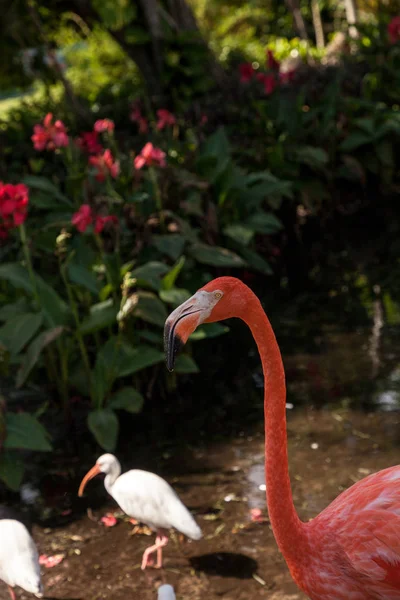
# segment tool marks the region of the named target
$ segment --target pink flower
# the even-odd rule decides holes
[[[109,119],[100,119],[95,122],[94,127],[94,131],[98,133],[106,132],[111,133],[114,131],[115,125],[113,121]]]
[[[273,51],[269,49],[267,49],[267,62],[268,68],[274,71],[279,71],[280,66],[280,62],[279,61],[275,59]]]
[[[98,140],[98,134],[95,130],[91,132],[83,132],[76,141],[76,143],[82,152],[89,154],[98,154],[102,152],[103,148]]]
[[[135,157],[134,161],[134,165],[136,169],[141,169],[144,165],[151,166],[166,167],[166,161],[165,159],[166,155],[161,149],[154,147],[152,143],[148,142],[143,148],[138,156]]]
[[[202,114],[200,121],[200,125],[202,126],[206,124],[208,121],[208,116],[206,114]]]
[[[393,44],[397,43],[400,39],[400,16],[397,16],[392,19],[388,25],[388,35],[390,43]]]
[[[104,182],[108,175],[115,179],[117,178],[120,172],[120,168],[119,161],[114,160],[113,156],[110,150],[108,148],[104,153],[97,156],[91,156],[89,159],[89,164],[95,167],[96,171],[95,178],[100,182]]]
[[[252,79],[254,75],[254,71],[253,67],[251,63],[243,63],[239,65],[239,71],[241,76],[239,80],[243,83],[247,83]]]
[[[89,204],[84,204],[80,206],[78,211],[73,214],[71,221],[78,231],[82,233],[86,231],[87,227],[93,222],[92,210]]]
[[[161,130],[165,128],[165,127],[172,126],[176,124],[176,119],[172,113],[165,109],[160,109],[158,110],[157,111],[158,121],[156,125],[157,130]]]
[[[142,114],[140,109],[138,105],[134,105],[132,108],[132,113],[131,111],[130,117],[131,121],[135,122],[138,124],[139,128],[139,133],[146,133],[148,130],[148,124],[146,119]]]
[[[264,74],[259,74],[260,76],[256,78],[264,85],[264,88],[267,95],[271,94],[274,90],[277,84],[276,80],[274,75],[270,74],[262,75]]]
[[[47,568],[52,568],[62,562],[65,557],[65,554],[57,554],[52,556],[48,556],[44,554],[39,556],[39,564],[44,566]]]
[[[267,521],[266,517],[264,517],[261,509],[257,508],[254,508],[250,509],[250,518],[252,522],[261,523]]]
[[[8,230],[18,226],[25,222],[26,218],[29,199],[29,189],[23,184],[11,185],[13,184],[4,184],[0,181],[0,216],[2,220],[3,238],[4,240],[4,230]]]
[[[38,124],[34,126],[34,133],[31,138],[34,145],[35,150],[41,151],[46,149],[49,150],[56,150],[54,149],[68,146],[69,141],[66,128],[62,121],[58,120],[52,123],[53,117],[52,113],[48,113],[43,121],[43,125]]]
[[[112,513],[107,513],[107,514],[103,516],[100,520],[106,527],[112,527],[116,525],[117,524],[117,520]]]
[[[107,223],[111,223],[114,225],[118,225],[118,218],[114,215],[110,215],[106,216],[98,216],[95,218],[94,231],[96,233],[101,233]]]
[[[295,69],[293,69],[288,71],[282,72],[279,73],[279,80],[282,84],[286,84],[292,82],[295,76]]]

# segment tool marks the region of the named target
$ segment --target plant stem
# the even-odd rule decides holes
[[[154,168],[150,166],[149,169],[150,176],[153,186],[156,203],[157,211],[158,209],[161,230],[164,231],[165,229],[165,224],[163,210],[163,206],[161,193],[158,181],[156,172]]]
[[[26,231],[23,222],[19,227],[19,232],[27,268],[30,280],[32,286],[32,290],[33,296],[39,308],[40,306],[40,301],[37,289],[37,285],[35,276],[33,270],[30,252],[27,241]]]

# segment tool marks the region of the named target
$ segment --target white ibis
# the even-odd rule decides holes
[[[167,584],[163,584],[165,585],[161,585],[158,589],[158,600],[176,600],[176,596],[174,592],[174,588],[171,585]]]
[[[0,579],[4,581],[8,586],[9,592],[12,600],[16,598],[13,588],[17,586],[39,597],[43,597],[43,590],[41,582],[39,557],[36,546],[25,524],[15,518],[6,518],[7,510],[2,508],[0,522]],[[9,511],[10,516],[14,517],[14,511]]]
[[[147,548],[143,555],[141,567],[143,570],[150,565],[149,556],[157,551],[157,561],[156,568],[162,568],[162,549],[168,542],[167,530],[173,528],[194,540],[202,538],[202,533],[192,516],[171,487],[166,481],[157,475],[143,470],[130,470],[121,475],[121,465],[115,456],[111,454],[104,454],[98,458],[95,465],[84,477],[79,488],[78,495],[82,496],[86,483],[101,472],[106,474],[104,484],[107,491],[116,501],[126,514],[145,524],[151,529],[157,533],[155,544]]]

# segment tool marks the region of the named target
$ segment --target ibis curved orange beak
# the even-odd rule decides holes
[[[93,468],[89,470],[87,474],[83,478],[79,487],[78,494],[79,497],[82,497],[85,486],[88,481],[93,478],[101,472],[100,468],[96,463]]]

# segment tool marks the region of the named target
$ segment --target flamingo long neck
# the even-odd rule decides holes
[[[104,480],[104,485],[107,491],[111,496],[112,494],[112,488],[115,482],[119,476],[121,472],[121,468],[120,463],[116,460],[111,466],[109,471],[106,475],[105,479]]]
[[[262,364],[264,377],[265,449],[265,469],[267,502],[270,520],[276,540],[281,551],[288,563],[298,564],[305,545],[305,524],[301,522],[294,507],[288,468],[288,459],[286,421],[286,392],[284,368],[279,348],[271,325],[257,297],[250,290],[245,314],[241,317],[248,325],[252,333],[258,348]]]

